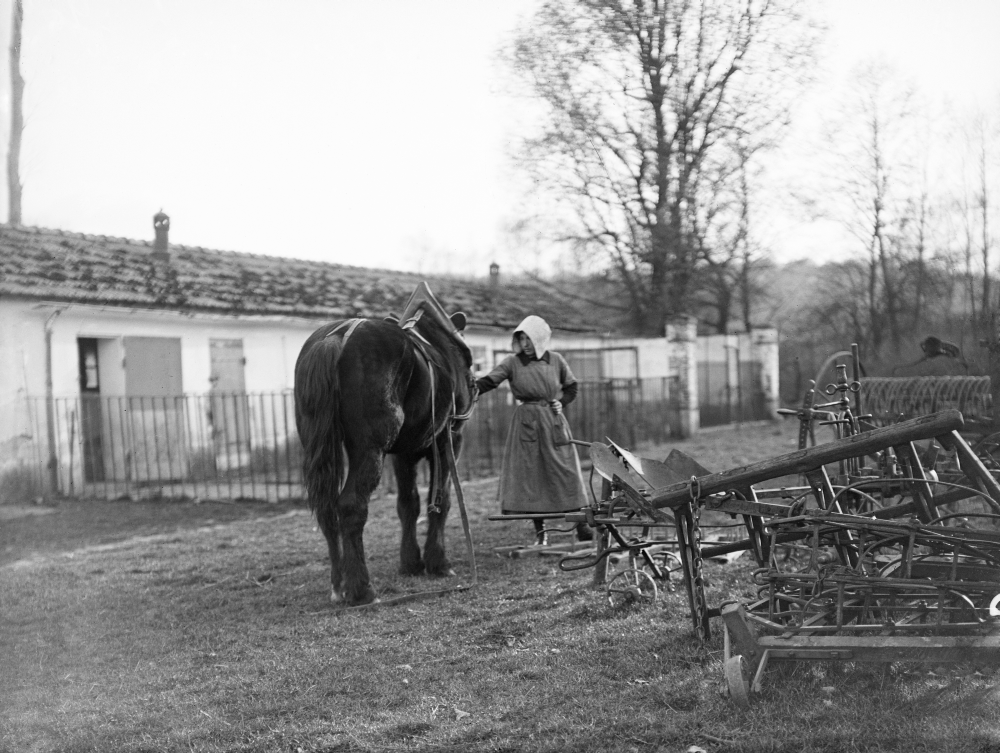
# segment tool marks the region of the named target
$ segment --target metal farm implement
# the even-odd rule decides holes
[[[774,660],[963,661],[1000,661],[997,609],[1000,596],[1000,485],[959,432],[964,423],[961,412],[950,410],[867,431],[857,431],[834,441],[722,473],[709,473],[681,453],[661,462],[635,457],[618,447],[595,443],[590,447],[594,467],[605,479],[602,498],[582,513],[566,515],[567,521],[585,520],[600,532],[597,553],[566,555],[559,564],[565,571],[595,566],[600,574],[612,555],[629,556],[631,567],[608,582],[609,597],[632,601],[655,599],[656,583],[668,581],[671,572],[682,571],[695,631],[703,640],[710,637],[710,619],[721,615],[725,626],[725,672],[732,699],[746,705],[752,689],[759,689],[765,666]],[[701,563],[707,558],[740,551],[750,551],[758,564],[752,575],[757,597],[749,602],[708,606]],[[704,544],[700,518],[707,510],[741,516],[747,535],[736,542]],[[926,462],[928,446],[946,450],[950,464],[946,484]],[[940,507],[973,498],[985,509],[937,514]],[[764,489],[756,485],[799,473],[803,485]],[[672,527],[677,540],[667,543],[661,533]]]

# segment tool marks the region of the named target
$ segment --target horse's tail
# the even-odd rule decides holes
[[[315,512],[322,504],[332,504],[341,490],[344,474],[343,432],[340,411],[340,383],[338,375],[338,365],[344,342],[338,337],[328,337],[307,345],[299,356],[295,369],[295,409],[297,428],[303,448],[303,476],[310,508]]]

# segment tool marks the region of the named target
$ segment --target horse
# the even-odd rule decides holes
[[[399,570],[404,574],[453,575],[445,548],[444,525],[450,507],[449,466],[461,452],[461,430],[472,411],[477,394],[472,370],[473,356],[463,337],[467,317],[461,312],[448,316],[423,281],[412,295],[398,320],[353,319],[329,323],[317,329],[304,344],[296,361],[294,392],[296,424],[304,452],[303,472],[309,505],[326,539],[331,563],[331,601],[352,606],[371,603],[375,598],[366,561],[363,537],[370,497],[380,481],[386,454],[391,454],[398,486],[397,511],[402,529]],[[427,498],[428,526],[423,556],[415,532],[420,510],[416,466],[424,458],[431,464],[431,487]]]

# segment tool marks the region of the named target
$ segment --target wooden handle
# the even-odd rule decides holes
[[[700,493],[704,495],[744,488],[763,481],[795,473],[804,473],[847,458],[864,456],[902,443],[939,436],[964,427],[964,420],[959,410],[947,410],[880,428],[742,467],[698,478]],[[690,482],[680,482],[654,491],[649,501],[655,508],[673,507],[692,498]]]

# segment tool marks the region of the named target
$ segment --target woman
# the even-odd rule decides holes
[[[506,358],[487,375],[476,381],[480,393],[486,393],[508,380],[513,394],[519,403],[513,415],[504,452],[498,494],[502,513],[556,513],[579,509],[588,505],[578,457],[573,444],[555,445],[554,431],[564,409],[576,396],[578,385],[564,358],[548,348],[552,329],[539,316],[528,316],[513,333],[512,348],[514,354]],[[535,520],[537,543],[546,544],[543,520]],[[582,540],[593,538],[589,528],[582,524],[577,527],[577,536]]]

